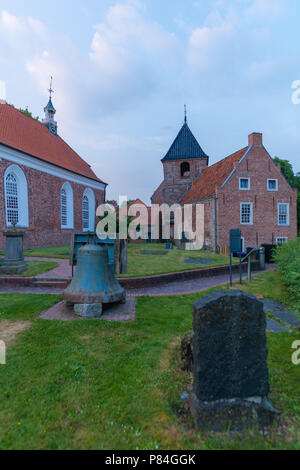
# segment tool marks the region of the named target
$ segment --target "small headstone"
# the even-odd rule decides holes
[[[191,399],[191,409],[196,422],[197,428],[206,428],[217,431],[225,429],[240,429],[255,422],[257,417],[260,426],[265,427],[272,423],[276,412],[267,400],[270,389],[267,362],[268,351],[266,344],[266,316],[263,310],[263,304],[252,295],[239,291],[228,292],[218,291],[210,295],[204,297],[194,305],[193,369],[194,379],[193,393]]]
[[[162,255],[166,255],[169,253],[166,251],[141,251],[140,254],[145,255],[153,255],[157,256]]]
[[[192,264],[207,265],[211,264],[213,261],[212,259],[200,258],[188,258],[184,260],[184,263],[188,264]]]
[[[174,249],[173,248],[173,244],[171,243],[166,243],[165,245],[165,249],[170,250]]]

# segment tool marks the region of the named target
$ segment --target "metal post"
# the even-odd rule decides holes
[[[249,255],[248,258],[248,281],[251,281],[251,255]]]
[[[240,283],[242,286],[242,253],[240,253]]]
[[[230,286],[231,288],[233,284],[232,279],[232,254],[230,249]]]
[[[265,248],[263,247],[261,247],[259,251],[259,255],[260,267],[261,270],[265,270]]]

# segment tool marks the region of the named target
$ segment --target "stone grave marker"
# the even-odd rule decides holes
[[[227,429],[238,430],[256,423],[262,428],[271,425],[277,413],[267,399],[270,389],[267,362],[268,351],[266,344],[266,316],[263,310],[263,304],[255,296],[239,291],[218,291],[210,295],[204,297],[194,305],[193,367],[194,383],[190,401],[191,409],[198,429],[204,428],[216,431]]]

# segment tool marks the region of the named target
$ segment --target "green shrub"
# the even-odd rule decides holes
[[[285,283],[287,287],[293,303],[294,303],[297,310],[300,310],[300,238],[296,238],[276,249],[273,257],[279,268],[283,282]]]

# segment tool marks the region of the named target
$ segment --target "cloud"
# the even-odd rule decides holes
[[[223,62],[226,58],[224,52],[233,38],[234,32],[234,24],[230,21],[223,21],[212,26],[205,26],[195,29],[191,34],[189,41],[189,63],[193,66],[197,66],[205,69],[218,66],[220,61]]]
[[[6,11],[2,11],[0,19],[1,28],[5,30],[10,32],[19,33],[24,31],[26,27],[26,24],[24,20],[13,15]]]
[[[178,65],[178,52],[180,52],[180,44],[174,35],[167,32],[157,23],[146,21],[143,17],[140,3],[127,2],[122,4],[118,3],[109,10],[106,16],[106,21],[96,26],[96,31],[93,38],[89,58],[94,65],[98,81],[98,89],[104,89],[103,99],[109,101],[112,108],[117,101],[121,105],[129,100],[134,100],[144,98],[157,90],[163,81],[166,73],[169,74],[170,70]]]
[[[258,62],[253,62],[250,66],[246,72],[246,77],[251,80],[259,80],[270,79],[280,71],[280,64],[276,63],[278,62],[274,60],[264,60],[266,61]]]
[[[90,41],[86,47],[78,47],[71,37],[50,29],[35,16],[14,16],[8,11],[0,11],[0,59],[1,79],[6,81],[8,94],[14,88],[14,102],[20,106],[28,105],[37,115],[48,98],[49,78],[54,75],[54,101],[60,133],[92,164],[99,176],[113,185],[116,193],[130,184],[143,197],[146,185],[153,189],[157,183],[154,176],[156,171],[159,180],[161,168],[158,161],[176,134],[184,103],[190,103],[191,126],[195,127],[205,119],[205,133],[209,131],[209,122],[213,120],[212,143],[215,138],[215,128],[219,126],[221,134],[230,135],[230,128],[259,127],[265,118],[265,112],[251,111],[254,102],[266,110],[274,101],[274,93],[281,95],[286,82],[288,95],[290,82],[297,77],[297,49],[291,59],[284,51],[284,43],[277,34],[276,22],[287,10],[282,0],[217,0],[190,2],[198,8],[186,8],[182,16],[177,10],[172,23],[174,9],[170,9],[171,19],[161,15],[166,24],[153,20],[153,9],[146,10],[146,2],[131,0],[117,0],[90,25]],[[224,142],[217,151],[224,152]],[[120,175],[115,175],[116,164]],[[82,34],[76,28],[74,34]],[[247,117],[243,113],[247,105]],[[155,158],[158,165],[152,166]],[[25,86],[29,94],[24,93]],[[130,172],[134,167],[134,176]]]
[[[181,46],[174,34],[168,32],[158,23],[145,19],[143,7],[139,1],[129,0],[122,3],[117,3],[107,11],[103,22],[94,26],[94,32],[90,47],[85,53],[77,49],[68,37],[53,35],[42,22],[34,18],[17,17],[5,11],[1,15],[2,35],[6,42],[25,65],[27,72],[34,78],[40,90],[46,93],[50,75],[54,76],[57,93],[55,97],[58,107],[61,105],[62,112],[67,121],[67,113],[81,115],[99,117],[122,110],[140,103],[165,86],[167,90],[171,87],[166,81],[169,74],[173,69],[175,77],[180,65]]]
[[[284,2],[281,0],[253,0],[249,7],[246,9],[245,14],[246,18],[251,21],[256,21],[273,22],[279,18],[282,14],[284,10]]]

